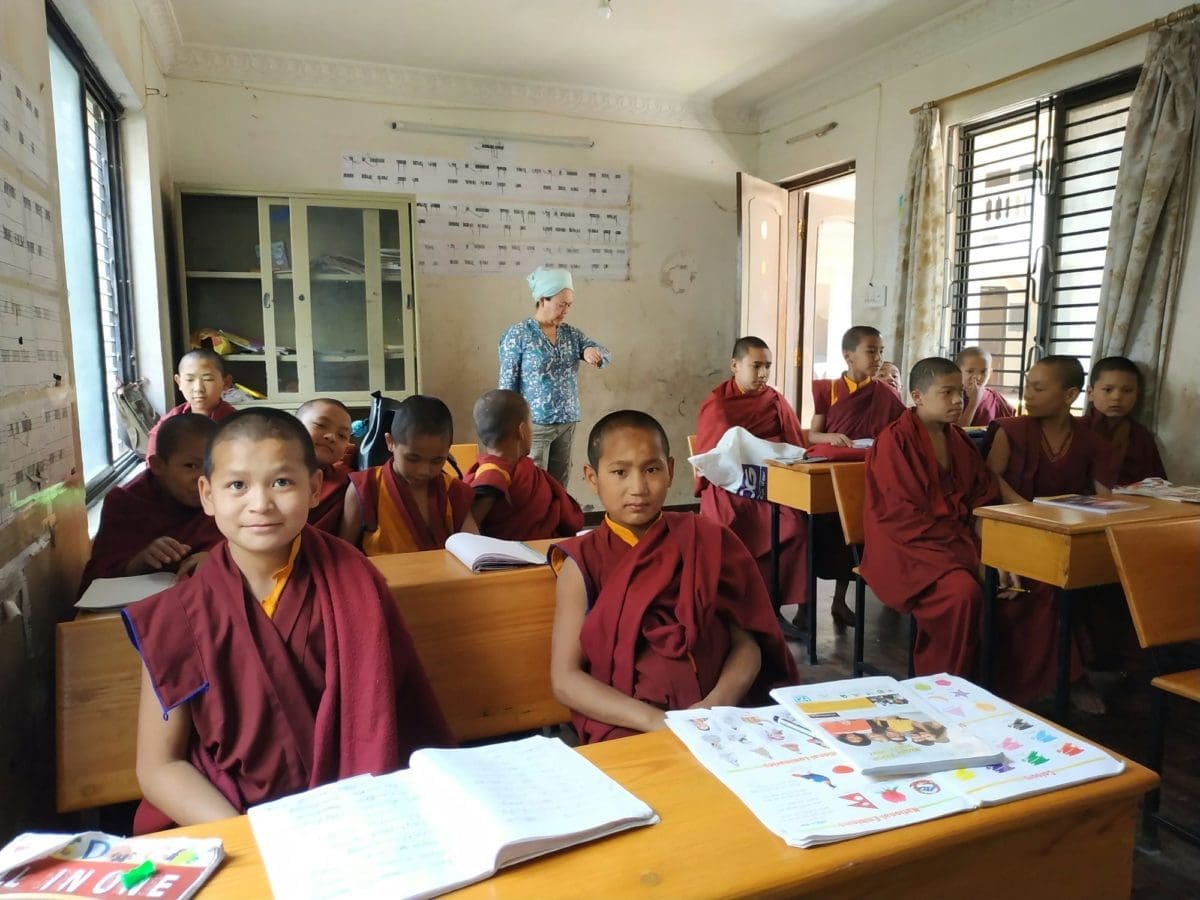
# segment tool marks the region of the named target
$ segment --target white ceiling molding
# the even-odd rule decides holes
[[[234,48],[184,44],[177,47],[167,74],[177,78],[307,90],[384,99],[405,105],[445,105],[511,110],[537,111],[612,121],[729,131],[753,131],[753,123],[748,110],[741,114],[718,113],[710,106],[691,102],[687,98],[456,73],[433,70]],[[165,4],[168,0],[140,0],[140,2]]]
[[[160,69],[163,73],[169,73],[175,62],[176,55],[183,42],[182,33],[171,4],[170,0],[134,0],[151,40]]]
[[[927,25],[899,36],[883,46],[848,61],[817,79],[810,80],[767,99],[757,105],[754,118],[759,129],[765,132],[829,105],[858,95],[891,77],[973,44],[1010,26],[1064,4],[1071,0],[986,0],[979,4],[934,20]]]

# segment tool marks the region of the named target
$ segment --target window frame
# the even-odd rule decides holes
[[[946,354],[951,357],[976,342],[956,337],[956,329],[965,333],[970,291],[967,274],[971,263],[963,261],[963,253],[969,254],[972,230],[959,227],[965,218],[970,219],[971,187],[975,182],[964,171],[971,152],[970,138],[993,128],[1032,117],[1035,122],[1033,171],[1029,189],[1032,200],[1029,230],[1021,355],[1017,377],[1017,398],[1023,400],[1026,371],[1033,362],[1048,354],[1053,337],[1055,311],[1059,308],[1054,281],[1056,267],[1049,261],[1057,259],[1060,244],[1061,170],[1065,137],[1070,110],[1134,91],[1142,67],[1129,68],[1070,88],[995,110],[953,126],[956,150],[949,174],[947,283],[942,325]],[[1044,129],[1040,121],[1044,115],[1047,121]]]
[[[90,148],[86,143],[90,128],[88,122],[88,99],[92,99],[104,114],[103,136],[108,152],[104,167],[108,180],[112,247],[113,285],[116,309],[116,375],[121,384],[135,383],[139,377],[132,291],[122,144],[120,124],[124,117],[124,109],[117,96],[103,79],[98,68],[52,3],[46,3],[47,36],[74,67],[80,79],[79,109],[85,141],[86,162],[89,173],[94,163]],[[105,381],[105,428],[108,438],[109,465],[86,483],[86,502],[89,507],[100,500],[109,489],[123,480],[142,460],[130,447],[124,446],[123,452],[112,453],[113,444],[123,444],[118,434],[112,434],[113,423],[121,421],[115,398],[107,391],[107,355],[104,351],[102,312],[100,308],[100,260],[98,252],[94,252],[92,262],[96,306],[100,321],[101,358],[106,364],[97,374]],[[87,202],[94,245],[96,208],[94,190],[88,190]],[[76,372],[72,353],[73,385],[78,383],[80,373]]]

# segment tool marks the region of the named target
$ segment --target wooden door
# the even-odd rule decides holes
[[[752,335],[762,338],[771,348],[774,359],[770,384],[778,390],[783,391],[791,342],[787,341],[787,286],[789,237],[792,231],[788,226],[788,191],[745,173],[737,173],[740,295],[738,337]]]

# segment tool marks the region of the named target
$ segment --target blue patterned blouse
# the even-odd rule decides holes
[[[535,319],[530,317],[510,327],[502,336],[499,348],[499,388],[521,392],[530,405],[533,423],[541,425],[561,424],[581,421],[577,374],[585,349],[595,347],[602,355],[602,367],[611,363],[610,351],[575,328],[565,323],[558,326],[556,343],[552,344],[542,331]]]

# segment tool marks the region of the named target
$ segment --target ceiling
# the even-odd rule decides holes
[[[600,17],[598,0],[200,0],[139,0],[169,75],[173,58],[183,60],[186,77],[201,63],[212,65],[219,49],[249,54],[280,55],[480,77],[501,82],[533,82],[653,96],[689,105],[754,111],[765,101],[891,43],[906,33],[980,4],[983,0],[612,0],[612,16]]]

